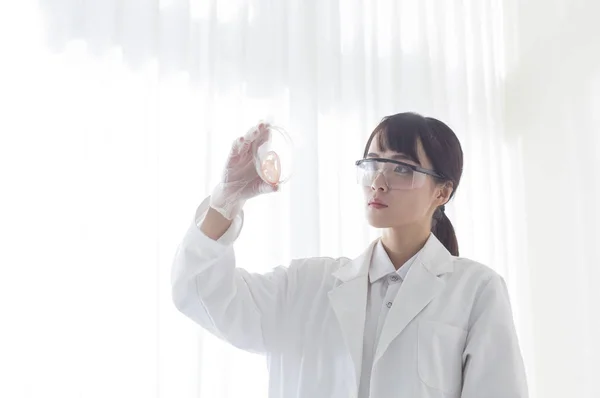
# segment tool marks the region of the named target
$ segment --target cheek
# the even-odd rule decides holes
[[[422,205],[422,201],[420,193],[414,190],[408,190],[406,191],[393,191],[390,202],[390,207],[392,207],[394,212],[403,213],[415,214]]]

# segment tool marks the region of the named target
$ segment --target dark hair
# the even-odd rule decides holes
[[[459,140],[453,131],[445,124],[439,120],[414,113],[401,113],[391,116],[385,117],[375,129],[371,135],[366,145],[363,157],[367,156],[372,141],[376,136],[379,147],[383,150],[389,150],[405,154],[417,160],[417,144],[419,139],[427,156],[431,161],[434,170],[444,178],[436,179],[437,183],[452,182],[454,187],[450,200],[454,195],[460,182],[463,169],[463,153]],[[435,210],[433,217],[431,230],[453,256],[459,256],[458,243],[453,226],[442,207]]]

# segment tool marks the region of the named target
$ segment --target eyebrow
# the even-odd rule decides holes
[[[395,154],[390,157],[391,159],[398,160],[408,160],[420,165],[420,162],[417,160],[408,155],[399,153],[400,154]],[[368,152],[367,157],[380,157],[380,155],[376,153],[369,153]]]

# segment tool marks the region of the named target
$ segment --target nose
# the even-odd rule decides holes
[[[379,172],[375,177],[371,185],[371,189],[374,191],[380,191],[387,192],[388,188],[385,178],[383,174],[384,173]]]

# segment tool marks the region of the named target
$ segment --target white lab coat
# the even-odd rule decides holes
[[[232,244],[240,233],[243,222],[241,214],[218,242],[203,235],[193,220],[175,256],[172,277],[173,300],[179,310],[208,331],[241,349],[266,354],[269,371],[269,397],[274,398],[340,398],[357,397],[360,378],[369,265],[375,241],[356,259],[311,258],[295,260],[287,267],[279,267],[266,274],[255,274],[236,267]],[[491,269],[470,260],[453,257],[432,234],[416,262],[412,265],[384,324],[376,351],[371,378],[370,398],[523,398],[528,396],[524,367],[515,331],[507,290],[503,279]],[[196,212],[196,218],[204,213],[209,203],[206,199]]]

